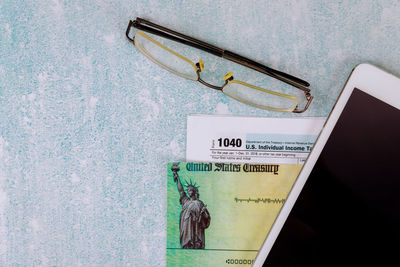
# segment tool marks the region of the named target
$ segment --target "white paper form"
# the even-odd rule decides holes
[[[186,161],[222,162],[265,163],[294,164],[303,164],[307,157],[327,118],[316,117],[310,118],[278,118],[256,117],[244,117],[215,115],[189,115],[187,121],[187,138]]]

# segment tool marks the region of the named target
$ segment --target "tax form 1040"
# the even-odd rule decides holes
[[[326,118],[319,117],[297,118],[241,117],[216,115],[218,116],[206,115],[189,115],[187,122],[187,137],[186,160],[189,161],[247,163],[267,163],[290,164],[303,164],[307,157],[324,124]]]

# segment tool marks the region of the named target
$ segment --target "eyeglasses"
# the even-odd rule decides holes
[[[228,96],[241,102],[258,108],[281,112],[286,112],[301,113],[307,110],[313,98],[310,93],[309,83],[301,79],[277,70],[268,67],[232,52],[217,47],[189,36],[180,33],[140,18],[136,18],[136,20],[130,21],[126,31],[126,36],[135,46],[139,51],[156,64],[174,74],[184,78],[199,82],[211,88],[221,91]],[[267,75],[303,91],[307,102],[302,110],[298,105],[299,101],[297,97],[290,95],[266,89],[241,81],[234,79],[231,71],[223,77],[224,83],[222,86],[213,85],[205,81],[201,78],[200,73],[204,71],[204,63],[201,59],[196,63],[167,47],[143,32],[146,32],[186,45],[190,46],[234,62]],[[139,29],[132,38],[130,32],[132,27]]]

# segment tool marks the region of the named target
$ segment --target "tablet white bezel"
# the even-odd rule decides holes
[[[356,87],[368,94],[377,98],[399,109],[400,109],[400,79],[370,64],[364,63],[354,68],[345,85],[326,122],[310,154],[290,192],[279,214],[263,244],[254,262],[253,266],[262,266],[282,228],[304,185],[315,164],[333,129],[351,94]]]

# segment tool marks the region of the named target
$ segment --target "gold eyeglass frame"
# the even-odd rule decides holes
[[[217,47],[194,38],[180,33],[137,17],[136,20],[130,21],[126,31],[126,36],[135,46],[139,51],[156,64],[165,69],[181,77],[199,82],[213,89],[219,90],[230,97],[245,104],[267,110],[282,112],[286,112],[301,113],[307,110],[313,98],[310,93],[309,83],[301,79],[277,70],[270,68],[252,60],[226,50]],[[147,35],[144,31],[165,38],[199,49],[234,62],[262,73],[279,80],[296,88],[304,92],[307,103],[303,109],[298,109],[298,98],[294,96],[269,90],[238,80],[234,80],[233,75],[231,72],[224,76],[225,83],[221,86],[216,86],[208,83],[200,78],[200,73],[204,71],[204,64],[201,58],[197,64],[187,58],[172,50]],[[241,85],[269,94],[284,98],[294,102],[293,108],[276,108],[257,104],[237,97],[223,90],[225,87],[235,83]],[[178,72],[165,65],[156,59],[141,46],[142,45],[135,40],[136,34],[144,38],[160,48],[172,54],[191,65],[195,71],[198,77],[191,77]],[[138,30],[133,38],[130,37],[130,31],[133,26]]]

